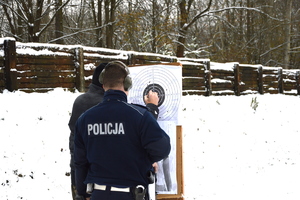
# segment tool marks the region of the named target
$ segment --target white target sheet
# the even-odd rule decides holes
[[[128,102],[143,105],[145,105],[143,97],[151,90],[158,93],[159,98],[159,102],[158,104],[160,113],[158,117],[158,121],[178,121],[178,113],[182,92],[182,68],[180,64],[174,62],[174,65],[170,64],[165,64],[149,65],[134,67],[129,67],[130,72],[130,76],[132,77],[133,86],[129,93]]]
[[[182,68],[180,64],[176,63],[164,64],[148,65],[133,67],[129,67],[130,75],[132,78],[133,86],[130,91],[128,97],[128,102],[136,104],[145,105],[144,96],[151,90],[158,93],[159,99],[158,105],[159,109],[158,123],[170,137],[171,141],[171,151],[169,157],[163,160],[158,163],[159,169],[157,174],[156,191],[159,194],[177,194],[176,161],[176,126],[178,123],[178,119],[181,96],[182,96]]]

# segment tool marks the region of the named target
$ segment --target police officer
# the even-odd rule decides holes
[[[74,136],[75,124],[80,115],[90,108],[103,101],[104,91],[103,86],[99,81],[99,76],[102,71],[107,64],[108,63],[102,63],[98,65],[94,71],[91,84],[90,84],[87,92],[78,96],[75,100],[73,104],[71,116],[68,125],[70,129],[69,143],[69,147],[71,156],[70,164],[71,170],[71,184],[72,196],[73,200],[75,200],[76,195],[75,178],[74,154]]]
[[[170,151],[170,138],[160,127],[153,116],[146,107],[131,104],[127,103],[127,94],[132,85],[131,79],[129,75],[129,71],[125,64],[115,61],[108,64],[102,72],[99,79],[102,84],[105,91],[103,102],[85,112],[77,121],[75,131],[75,149],[74,154],[76,174],[76,186],[78,194],[83,198],[88,199],[90,195],[86,193],[86,185],[90,186],[92,200],[125,200],[142,199],[149,183],[147,176],[152,167],[152,164],[167,157]],[[151,91],[145,98],[146,102],[151,98],[157,94]]]

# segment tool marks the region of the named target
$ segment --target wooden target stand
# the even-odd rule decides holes
[[[183,151],[182,130],[182,126],[176,126],[176,166],[177,172],[176,170],[177,184],[177,194],[158,194],[157,196],[157,200],[184,200],[183,195],[184,191],[184,187],[183,165]]]
[[[182,130],[182,126],[176,126],[176,169],[177,189],[177,194],[157,194],[156,197],[157,200],[184,200],[183,193],[184,195],[184,184],[183,165],[183,151]],[[151,65],[172,65],[179,66],[177,65],[183,66],[179,63],[166,63],[162,64],[151,64],[131,65],[127,66],[130,67],[135,67]]]

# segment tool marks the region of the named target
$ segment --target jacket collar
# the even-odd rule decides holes
[[[104,89],[101,87],[95,84],[91,83],[88,88],[88,91],[93,93],[97,93],[104,94]]]
[[[127,102],[127,96],[123,91],[117,90],[107,90],[104,94],[104,102],[112,100],[117,100]]]

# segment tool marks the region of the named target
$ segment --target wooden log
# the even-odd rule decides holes
[[[205,86],[205,79],[203,78],[185,77],[182,79],[182,83],[186,85],[202,86]]]
[[[263,85],[264,89],[264,90],[268,88],[277,88],[278,90],[278,83],[276,82],[270,82],[269,84],[265,84]]]
[[[220,70],[221,71],[212,70],[211,71],[213,78],[217,78],[227,80],[234,80],[234,74],[232,70],[232,72],[228,71]]]
[[[17,58],[17,63],[22,64],[32,64],[34,63],[36,65],[74,65],[74,58],[70,56],[49,55],[37,55],[33,56],[27,55],[22,55],[18,54],[16,60]]]
[[[55,44],[39,43],[37,44],[36,42],[33,46],[32,43],[18,43],[18,44],[17,48],[20,49],[39,51],[46,50],[49,52],[53,52],[57,53],[61,52],[62,53],[67,53],[72,54],[74,46],[62,45]]]
[[[16,66],[17,71],[29,71],[33,70],[38,71],[71,71],[75,72],[75,69],[74,64],[70,65],[61,65],[57,64],[47,65],[37,64],[33,63],[29,64],[22,64],[18,63]]]
[[[264,93],[275,94],[279,94],[278,90],[266,90],[268,91]]]
[[[230,91],[234,92],[232,88],[231,86],[231,88],[229,87],[224,86],[226,87],[215,87],[213,86],[212,94],[213,93],[214,93],[218,91]]]
[[[84,73],[84,77],[88,77],[93,75],[94,71],[95,70],[85,70]]]
[[[183,90],[182,93],[183,96],[188,95],[205,95],[206,93],[206,91],[200,90]]]
[[[225,90],[221,90],[219,91],[213,91],[212,95],[213,94],[215,96],[222,96],[227,95],[225,96],[231,95],[235,95],[234,92],[235,91]]]
[[[67,88],[74,88],[75,86],[74,82],[49,82],[43,83],[29,82],[25,83],[27,82],[20,82],[19,87],[19,89],[23,89],[28,88],[28,89],[43,88],[54,88],[58,87]]]
[[[183,65],[182,70],[182,76],[184,77],[188,76],[195,77],[204,77],[205,75],[205,70],[203,64],[202,66],[190,65]]]
[[[74,72],[69,72],[51,71],[39,71],[31,70],[33,71],[18,72],[17,75],[18,77],[25,78],[33,77],[48,78],[58,78],[75,77],[75,76]]]
[[[234,88],[232,84],[230,83],[212,83],[212,87],[215,92],[216,89],[221,90],[232,90],[232,92]]]
[[[206,87],[205,84],[202,84],[196,81],[195,82],[191,82],[187,83],[185,81],[187,80],[183,80],[182,88],[185,90],[200,90],[205,89],[206,91]]]
[[[173,62],[177,62],[177,58],[175,57],[165,56],[157,54],[131,54],[129,57],[129,64],[131,65],[148,64],[158,64],[163,62],[167,62],[171,63]]]
[[[295,89],[296,91],[297,87],[296,85],[297,85],[296,81],[286,81],[288,82],[284,81],[283,86],[284,84],[284,89],[285,91],[289,91]]]
[[[117,57],[113,56],[115,57],[102,56],[98,57],[100,56],[95,57],[87,56],[84,54],[84,65],[91,64],[95,64],[93,65],[97,66],[101,63],[107,63],[112,61],[117,60],[121,61],[127,65],[128,65],[128,61],[127,58],[121,58]]]
[[[184,86],[183,85],[182,90],[195,90],[199,91],[197,90],[202,91],[206,91],[206,87],[204,86],[199,86],[201,87],[197,86],[199,87],[193,86]]]
[[[19,84],[24,83],[44,84],[50,83],[48,84],[57,83],[71,83],[75,84],[75,77],[43,77],[34,76],[30,77],[19,77]]]
[[[114,49],[98,48],[92,48],[83,46],[82,49],[83,47],[84,52],[84,56],[89,56],[95,58],[93,57],[101,56],[112,57],[112,56],[121,58],[122,56],[127,57],[126,55],[122,55],[125,53],[123,51],[119,51]],[[123,58],[126,59],[127,61],[127,58]]]

